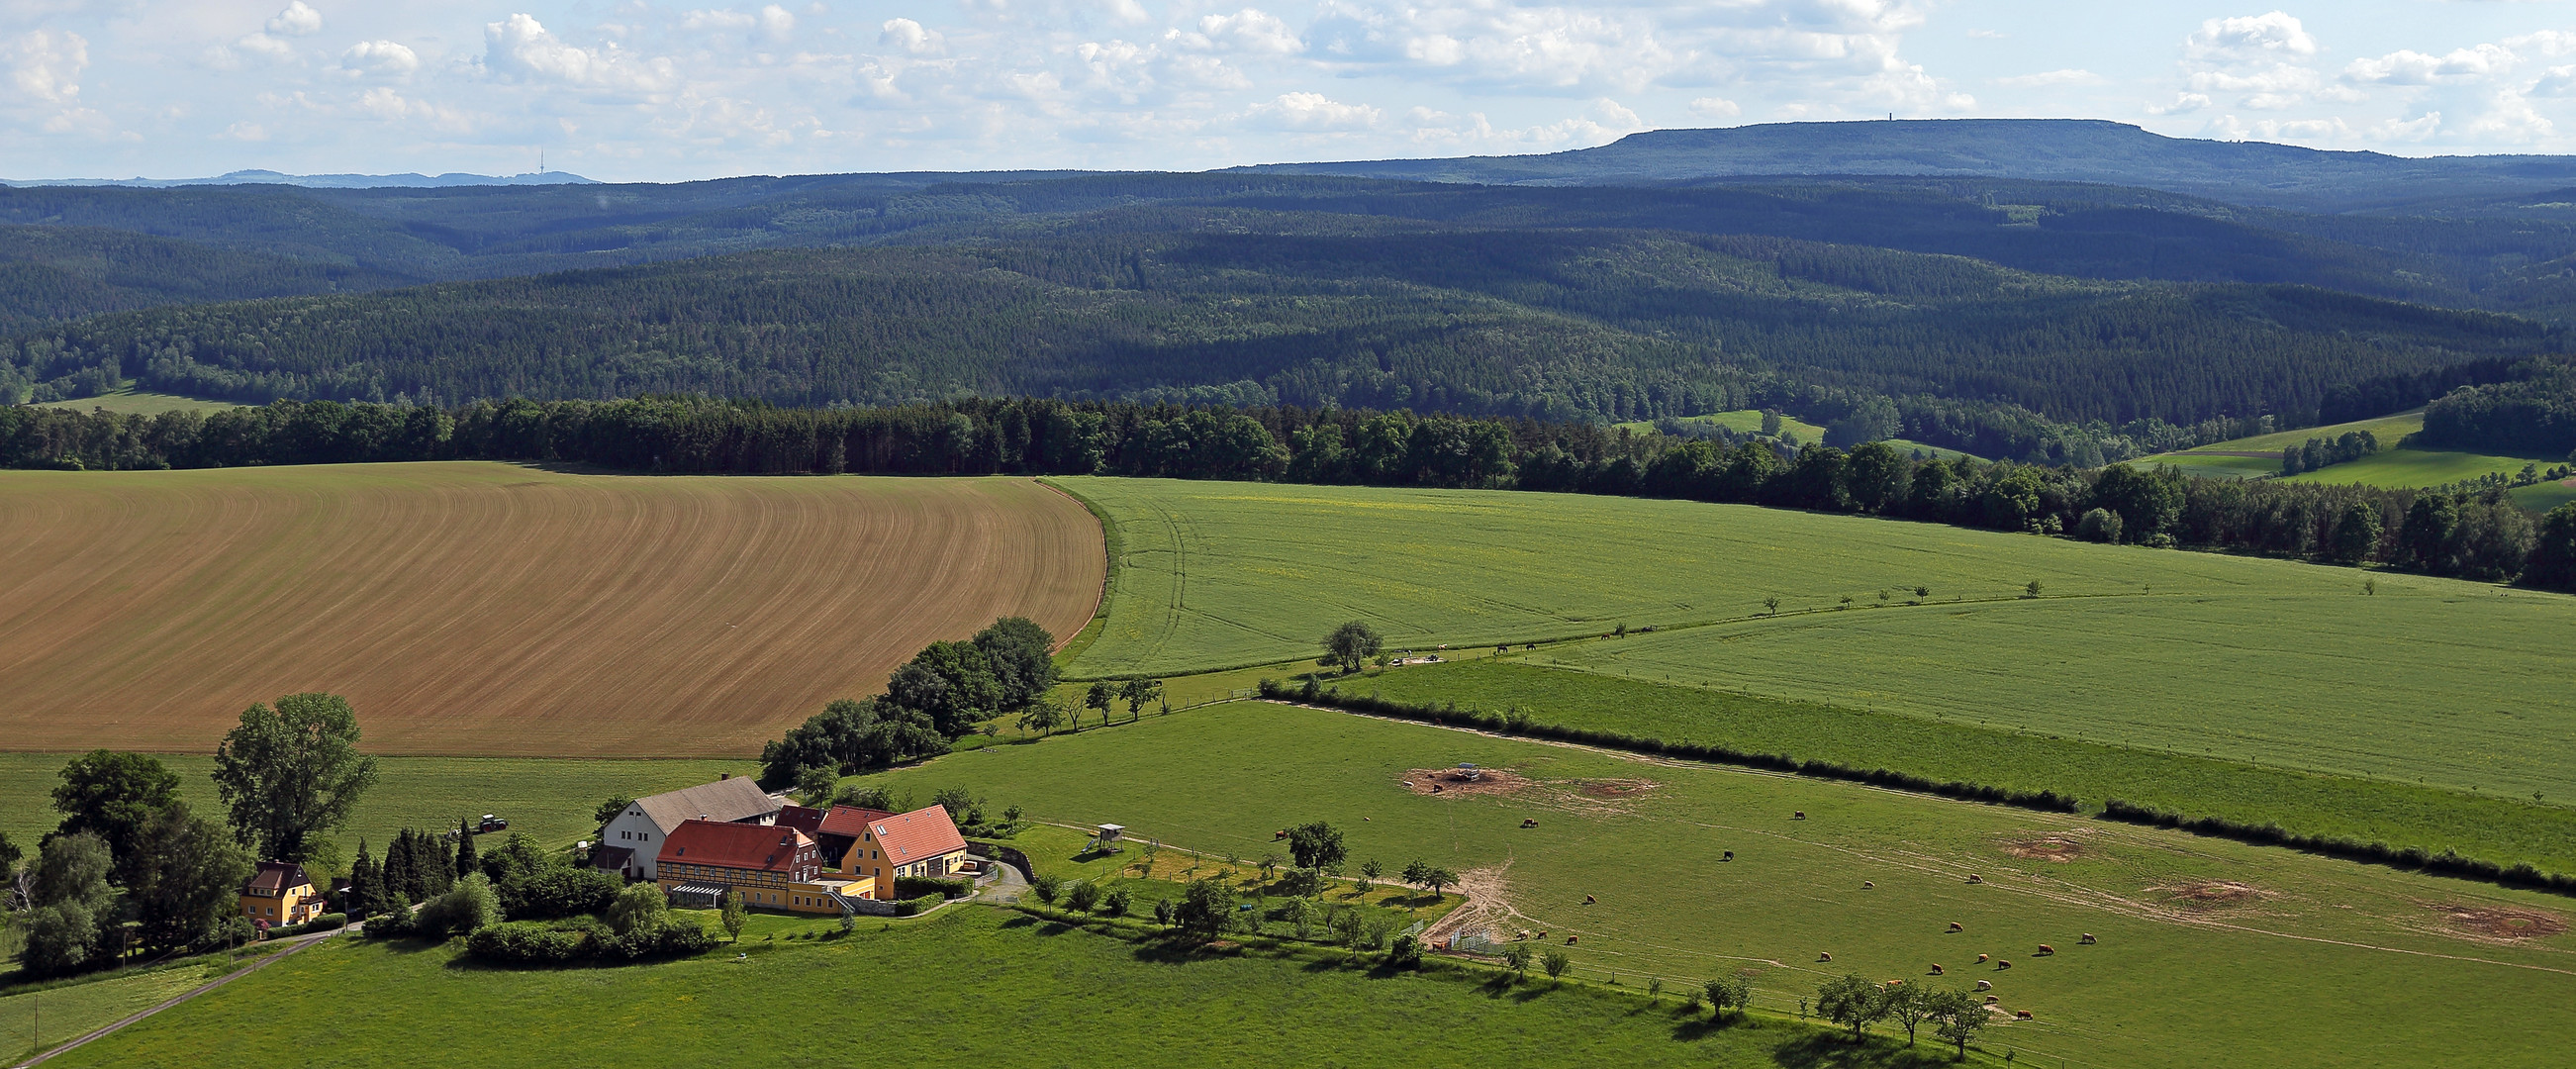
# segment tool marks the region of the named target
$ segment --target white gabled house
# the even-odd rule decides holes
[[[590,856],[592,867],[618,872],[629,879],[657,879],[657,859],[668,836],[689,819],[728,823],[773,825],[784,804],[759,788],[750,778],[726,776],[718,781],[636,800],[602,828],[600,841]]]

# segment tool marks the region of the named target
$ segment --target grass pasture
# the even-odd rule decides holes
[[[904,1066],[1203,1066],[1219,1060],[1278,1059],[1359,1069],[1423,1065],[1426,1049],[1459,1063],[1750,1067],[1829,1064],[1868,1067],[1948,1064],[1927,1047],[1918,1061],[1882,1049],[1855,1057],[1813,1028],[1762,1018],[1713,1029],[1669,999],[1663,1005],[1579,985],[1501,993],[1466,975],[1387,975],[1297,956],[1180,954],[1002,910],[952,906],[918,922],[865,926],[848,939],[746,939],[742,961],[728,953],[646,967],[511,971],[473,966],[454,944],[433,948],[334,940],[54,1061],[60,1067],[153,1065],[230,1066],[325,1065],[363,1069],[526,1066],[537,1035],[579,1043],[570,1063],[768,1067],[835,1042],[836,1030],[803,1028],[807,1015],[782,1011],[782,1001],[864,1006],[872,1029],[903,1037]]]
[[[105,977],[78,984],[0,996],[0,1056],[13,1060],[49,1048],[179,995],[240,966],[231,956],[216,956],[203,961],[127,975]]]
[[[43,403],[35,407],[57,408],[88,412],[98,409],[125,415],[156,415],[176,411],[213,412],[242,406],[233,402],[193,398],[180,395],[126,389],[92,397]]]
[[[1516,653],[1509,658],[1378,671],[1332,682],[1341,692],[1411,703],[1529,714],[1532,721],[1676,742],[1728,745],[1742,751],[1831,761],[1852,767],[1898,769],[1939,780],[1957,780],[2026,791],[2052,790],[2078,795],[2092,812],[2108,797],[2196,816],[2219,816],[2251,826],[2273,823],[2307,833],[2455,851],[2503,863],[2528,862],[2546,871],[2576,872],[2576,809],[2495,793],[2476,795],[2414,783],[2327,775],[2274,766],[1963,724],[1958,719],[1862,710],[1586,671],[1540,667]]]
[[[1759,1005],[1787,1011],[1822,978],[1843,973],[1945,985],[1991,979],[2004,1008],[2033,1010],[2035,1022],[1991,1028],[1984,1045],[2076,1066],[2448,1064],[2468,1041],[2483,1066],[2556,1065],[2574,1035],[2551,1008],[2576,995],[2576,938],[2563,933],[2568,901],[2168,832],[1781,776],[1660,762],[1267,703],[1240,702],[1022,746],[994,746],[878,777],[916,793],[962,784],[1068,824],[1109,821],[1199,852],[1262,851],[1275,827],[1321,818],[1344,830],[1353,861],[1426,859],[1468,875],[1472,902],[1505,926],[1576,936],[1575,975],[1598,982],[1690,981],[1741,969],[1753,972]],[[1465,760],[1528,778],[1517,793],[1423,795],[1399,786],[1410,770],[1445,768]],[[2014,962],[2009,972],[1975,965],[1980,952]],[[2100,935],[2100,946],[2074,946],[2081,932]],[[2058,955],[2030,956],[2045,941]]]
[[[1686,417],[1681,417],[1681,422],[1721,426],[1740,435],[1755,435],[1761,431],[1762,414],[1760,410],[1748,409]],[[1783,414],[1779,428],[1787,436],[1802,444],[1820,443],[1824,440],[1826,428]],[[1905,455],[1920,454],[1927,457],[1946,460],[1968,455],[1958,450],[1929,445],[1905,439],[1888,439],[1886,443]],[[1616,425],[1633,433],[1653,432],[1655,425],[1653,421],[1635,421]]]
[[[480,462],[109,473],[0,472],[0,516],[13,536],[0,552],[12,595],[0,603],[0,663],[11,665],[12,699],[0,708],[0,749],[58,751],[96,747],[205,752],[248,704],[307,689],[343,693],[359,711],[373,753],[640,757],[744,753],[834,698],[866,694],[929,640],[963,637],[1000,615],[1025,614],[1069,638],[1092,614],[1103,564],[1099,527],[1077,503],[1030,480],[596,476]]]
[[[2431,487],[2475,479],[2494,474],[2515,475],[2528,465],[2537,464],[2543,471],[2566,458],[2512,457],[2453,451],[2399,448],[2283,479],[2283,481],[2340,485],[2356,484],[2392,488]]]

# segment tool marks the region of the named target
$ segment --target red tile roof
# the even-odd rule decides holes
[[[686,864],[793,873],[797,869],[818,867],[820,863],[812,840],[793,828],[694,820],[687,820],[667,835],[657,857],[657,865]]]
[[[824,810],[788,804],[782,808],[773,820],[777,826],[793,828],[811,837],[816,835],[825,816]]]
[[[885,860],[894,864],[905,864],[964,850],[965,842],[943,806],[934,805],[919,810],[870,822],[869,829]]]
[[[858,839],[870,823],[892,817],[893,813],[857,807],[834,805],[823,818],[819,828],[822,833],[852,839]]]

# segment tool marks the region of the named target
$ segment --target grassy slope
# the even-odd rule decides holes
[[[2575,936],[2501,945],[2449,934],[2429,904],[2468,904],[2563,914],[2567,901],[2165,832],[1778,776],[1627,760],[1578,750],[1247,701],[1021,746],[997,746],[880,776],[916,793],[963,784],[1049,820],[1124,823],[1136,834],[1207,852],[1267,850],[1273,828],[1322,818],[1344,830],[1352,856],[1398,866],[1415,857],[1498,880],[1520,926],[1582,937],[1572,952],[1579,977],[1685,981],[1752,967],[1761,1005],[1788,1009],[1822,977],[1850,969],[1872,977],[1922,977],[1932,961],[1951,966],[1945,985],[1992,979],[2006,1008],[2033,1009],[2039,1021],[1990,1032],[1987,1044],[2099,1066],[2439,1064],[2462,1036],[2477,1036],[2481,1065],[2555,1065],[2575,1032],[2549,1008],[2576,996]],[[1546,782],[1650,779],[1659,785],[1614,802],[1559,788],[1509,798],[1414,795],[1396,783],[1408,771],[1463,762],[1514,768]],[[2203,880],[2241,881],[2264,896],[2249,905],[2189,908],[2170,890]],[[2046,834],[2081,843],[2082,857],[2061,863],[2018,860],[2004,845]],[[2014,960],[2009,973],[1972,968],[1978,952]],[[2062,949],[2055,958],[2025,957],[2039,941]],[[2077,932],[2099,933],[2101,947],[2071,947]]]
[[[41,991],[0,997],[0,1057],[13,1059],[68,1040],[180,994],[238,966],[230,957],[218,957],[205,962],[109,978]]]
[[[2283,481],[2337,485],[2358,484],[2395,488],[2437,486],[2497,473],[2512,475],[2536,461],[2544,469],[2565,458],[2496,456],[2464,452],[2394,447],[2401,438],[2422,429],[2422,411],[2416,411],[2334,425],[2243,438],[2140,459],[2138,465],[2167,465],[2194,477],[2245,478],[2278,475],[2280,451],[2315,438],[2333,439],[2345,433],[2367,430],[2381,443],[2383,453],[2287,478]],[[2513,496],[2525,506],[2541,511],[2576,496],[2576,487],[2529,487]],[[2263,453],[2269,456],[2221,456],[2226,453]]]
[[[1347,693],[1500,712],[1517,707],[1537,722],[1611,731],[1661,740],[1725,744],[1736,748],[2030,790],[2050,789],[2078,794],[2093,808],[2112,796],[2165,809],[2401,845],[2418,845],[2507,862],[2527,861],[2546,870],[2576,872],[2576,810],[2495,796],[2474,796],[2415,784],[2322,775],[2288,769],[1963,725],[1954,721],[1860,710],[1531,665],[1513,660],[1485,660],[1376,672],[1336,684]]]
[[[2350,569],[1736,506],[1559,495],[1079,479],[1085,492],[1118,517],[1125,550],[1109,621],[1075,673],[1172,672],[1306,656],[1341,619],[1370,619],[1394,647],[1482,643],[1705,621],[1717,624],[1538,652],[1573,667],[1893,711],[2124,745],[2528,796],[2576,799],[2576,770],[2554,757],[2576,743],[2576,703],[2557,682],[2554,636],[2576,623],[2576,598],[2385,574],[2369,599]],[[1932,589],[1929,605],[1826,612],[1847,596],[1872,606],[1883,589],[1901,604],[1919,583]],[[1759,617],[1766,594],[1782,598],[1781,617]],[[2048,598],[2017,597],[2035,579]]]
[[[968,907],[831,942],[754,943],[745,962],[724,954],[660,966],[513,973],[462,963],[454,950],[332,942],[56,1061],[61,1066],[145,1065],[518,1066],[528,1064],[539,1034],[578,1046],[577,1064],[768,1066],[810,1058],[838,1033],[810,1029],[816,1006],[853,1007],[878,1035],[901,1037],[899,1064],[929,1066],[1194,1066],[1296,1050],[1307,1065],[1419,1066],[1430,1048],[1457,1062],[1725,1066],[1800,1064],[1838,1044],[1819,1044],[1817,1031],[1774,1020],[1712,1031],[1679,1018],[1678,1010],[1580,986],[1501,997],[1467,978],[1381,975],[1291,957],[1171,957],[1154,948],[995,910]]]
[[[2393,488],[2438,486],[2498,473],[2513,475],[2532,463],[2545,470],[2565,458],[2517,457],[2478,454],[2465,452],[2403,448],[2384,451],[2365,458],[2289,477],[2282,481],[2338,485],[2357,484]]]
[[[574,760],[511,758],[379,758],[380,784],[363,798],[356,817],[337,839],[351,858],[361,834],[378,857],[391,834],[400,827],[451,828],[457,819],[494,811],[510,819],[513,831],[527,831],[552,846],[566,846],[597,831],[590,815],[599,802],[611,796],[631,797],[711,781],[722,771],[742,775],[759,771],[755,760]],[[49,794],[60,781],[57,774],[71,754],[0,754],[0,831],[28,847],[58,823]],[[198,755],[165,755],[160,760],[182,776],[182,796],[199,812],[220,818],[222,811],[211,777],[212,758]]]
[[[152,415],[175,411],[211,412],[240,406],[234,402],[206,400],[171,394],[157,393],[128,389],[93,397],[45,403],[36,407],[66,408],[84,412],[99,409],[121,414]]]
[[[1763,416],[1760,410],[1748,409],[1683,417],[1683,422],[1705,423],[1724,427],[1740,435],[1752,435],[1760,431]],[[1826,428],[1784,415],[1781,420],[1781,431],[1801,443],[1814,443],[1823,441]],[[1910,455],[1917,452],[1940,459],[1950,459],[1967,455],[1961,451],[1923,444],[1905,439],[1888,439],[1887,443],[1902,453]],[[1635,433],[1645,433],[1654,430],[1653,421],[1635,421],[1616,425]]]

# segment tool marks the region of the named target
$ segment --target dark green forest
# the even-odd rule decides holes
[[[342,295],[184,306],[99,316],[0,344],[20,388],[78,397],[76,376],[131,378],[150,389],[255,402],[278,398],[450,403],[507,396],[604,399],[648,393],[701,393],[807,406],[916,403],[973,394],[1096,400],[1390,408],[1555,420],[1629,420],[1776,404],[1829,420],[1893,398],[1901,436],[1981,454],[2094,463],[2186,441],[2193,425],[2262,413],[2312,421],[2330,389],[2352,382],[2558,351],[2562,335],[2528,319],[2379,300],[2303,286],[2090,281],[2031,274],[1965,258],[1774,238],[1618,230],[1485,230],[1364,216],[1151,207],[1094,213],[1047,237],[1000,243],[773,251],[635,267]]]

